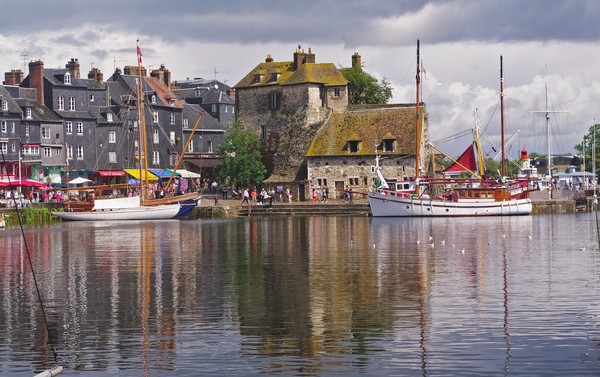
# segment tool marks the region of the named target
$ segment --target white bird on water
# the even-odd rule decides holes
[[[429,236],[429,240],[432,241],[433,239],[433,237],[431,236]]]
[[[461,252],[464,256],[465,251],[464,247],[463,249],[462,247]]]
[[[440,241],[441,246],[442,245],[445,245],[446,241],[444,240]]]

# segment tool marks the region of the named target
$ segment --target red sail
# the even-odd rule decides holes
[[[477,172],[477,167],[474,148],[474,146],[472,143],[455,162],[447,168],[443,170],[443,173],[455,173],[466,172],[470,171],[473,172]]]

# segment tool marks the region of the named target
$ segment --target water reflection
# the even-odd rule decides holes
[[[34,254],[34,263],[61,357],[71,372],[89,375],[173,375],[258,374],[305,375],[350,374],[382,375],[477,374],[506,375],[516,374],[595,375],[600,372],[598,347],[599,333],[597,253],[593,220],[588,214],[487,219],[377,219],[346,217],[289,217],[239,220],[88,223],[67,223],[27,230],[26,238]],[[0,348],[0,375],[31,371],[49,367],[47,340],[31,278],[24,259],[23,242],[17,230],[6,230],[0,234],[6,247],[0,251],[2,261],[0,333],[5,342]]]

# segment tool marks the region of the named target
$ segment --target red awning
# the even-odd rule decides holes
[[[125,176],[126,174],[124,171],[120,170],[98,170],[97,172],[99,176],[104,177],[116,177]]]
[[[0,187],[14,187],[18,186],[35,187],[44,187],[48,186],[44,183],[29,179],[14,180],[2,179],[4,180],[0,180]]]

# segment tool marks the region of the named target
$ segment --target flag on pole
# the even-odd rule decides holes
[[[139,43],[139,38],[137,41],[137,53],[138,63],[141,64],[142,62],[142,54]]]

